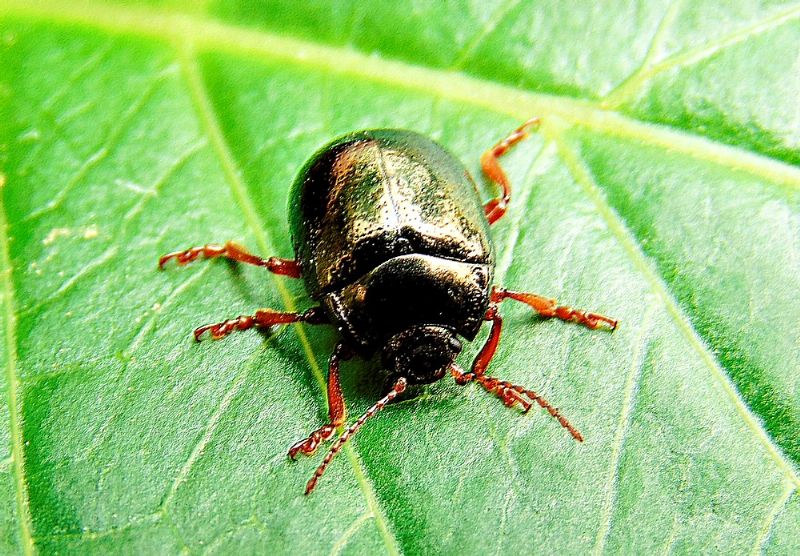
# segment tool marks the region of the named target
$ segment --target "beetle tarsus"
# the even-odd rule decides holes
[[[299,452],[307,456],[312,455],[322,442],[330,440],[337,428],[344,424],[346,417],[346,407],[340,384],[339,373],[339,361],[351,359],[353,353],[345,344],[340,342],[334,349],[329,360],[329,366],[327,392],[329,412],[329,422],[313,432],[306,438],[297,442],[289,448],[288,455],[294,461]]]
[[[299,265],[295,260],[272,257],[265,259],[252,254],[239,244],[229,241],[225,245],[209,244],[167,254],[161,257],[158,264],[160,269],[164,269],[167,262],[174,260],[180,265],[185,265],[201,256],[205,258],[215,258],[220,257],[235,261],[262,267],[273,273],[294,278],[302,277]]]
[[[504,170],[500,165],[499,160],[511,147],[528,137],[528,131],[540,124],[540,118],[534,117],[525,122],[493,147],[485,152],[481,157],[481,164],[483,172],[488,179],[498,185],[502,190],[501,196],[495,198],[484,204],[484,212],[489,223],[492,224],[501,218],[505,213],[511,197],[511,184]]]
[[[533,309],[544,318],[557,318],[564,321],[577,323],[592,329],[605,328],[613,332],[618,326],[620,321],[601,314],[585,311],[567,306],[558,305],[556,300],[544,297],[533,293],[512,291],[507,289],[495,286],[490,295],[491,302],[498,303],[506,299],[511,299],[524,303]]]
[[[472,372],[466,373],[454,364],[451,368],[451,373],[458,384],[465,384],[473,381],[477,382],[485,389],[499,398],[508,407],[512,407],[517,403],[521,404],[523,413],[527,413],[532,406],[531,402],[535,402],[544,409],[566,429],[574,439],[580,442],[584,441],[583,436],[563,415],[544,398],[536,392],[525,387],[484,375],[478,375]],[[526,400],[523,396],[527,397],[530,401]]]
[[[333,436],[337,426],[331,424],[326,424],[313,432],[306,438],[293,444],[288,451],[288,456],[295,461],[299,452],[306,456],[310,456],[314,454],[319,446],[322,442],[330,440]]]
[[[267,328],[278,325],[290,324],[300,322],[306,322],[310,324],[323,324],[327,322],[322,311],[318,308],[312,308],[302,313],[290,312],[281,312],[268,309],[263,309],[256,311],[255,315],[244,315],[218,323],[209,324],[196,328],[193,334],[196,341],[200,341],[202,336],[209,331],[213,340],[219,340],[236,331],[244,331],[254,327]]]
[[[196,328],[193,334],[195,341],[200,342],[201,338],[206,332],[210,332],[212,339],[217,340],[221,339],[228,335],[234,331],[241,331],[246,330],[254,326],[255,321],[255,317],[247,315],[240,315],[239,317],[218,323],[206,325]]]

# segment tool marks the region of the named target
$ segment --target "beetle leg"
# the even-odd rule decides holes
[[[199,327],[194,331],[195,340],[199,342],[204,332],[210,332],[212,339],[218,340],[235,331],[243,331],[255,327],[266,328],[278,325],[305,322],[312,324],[324,324],[328,322],[322,310],[318,307],[309,309],[302,313],[274,311],[270,309],[263,309],[256,311],[255,315],[244,315],[218,323],[210,324]]]
[[[199,247],[194,247],[186,250],[173,252],[162,256],[159,260],[159,268],[162,269],[169,260],[175,259],[179,265],[184,265],[196,259],[201,255],[206,258],[212,258],[221,257],[236,261],[267,268],[270,272],[295,278],[301,277],[301,271],[297,261],[275,257],[264,259],[250,253],[243,247],[229,240],[224,246],[209,244]]]
[[[577,441],[582,442],[584,437],[547,400],[534,391],[515,384],[486,375],[485,372],[496,351],[499,342],[502,325],[502,319],[495,304],[491,304],[484,318],[492,321],[492,328],[486,342],[474,361],[470,372],[465,372],[455,364],[451,365],[450,370],[457,384],[463,385],[473,381],[479,383],[484,389],[498,397],[509,408],[519,403],[525,413],[532,407],[531,401],[535,402],[550,413]]]
[[[395,383],[389,393],[382,398],[372,406],[354,423],[347,429],[342,434],[331,447],[329,451],[307,484],[305,492],[306,495],[310,494],[313,490],[329,464],[345,443],[362,427],[366,420],[375,415],[400,394],[406,390],[407,384],[407,380],[401,376]]]
[[[481,164],[483,172],[487,178],[502,188],[502,195],[491,200],[483,206],[489,224],[493,224],[505,214],[511,195],[511,185],[505,172],[499,164],[499,158],[513,146],[528,136],[528,130],[532,127],[538,127],[540,120],[537,116],[525,122],[504,139],[488,150],[481,157]]]
[[[475,375],[480,376],[484,374],[496,352],[499,343],[503,320],[499,313],[497,305],[491,303],[483,319],[487,321],[492,321],[492,325],[489,336],[474,361],[472,367],[472,371]]]
[[[329,367],[327,391],[329,415],[329,422],[313,432],[306,438],[292,445],[288,452],[289,457],[294,460],[299,452],[308,456],[312,455],[321,443],[331,439],[337,427],[343,425],[346,418],[346,410],[345,401],[341,389],[339,377],[339,362],[343,360],[349,360],[353,355],[352,351],[340,342],[336,346],[329,360]]]
[[[517,292],[494,286],[490,296],[491,301],[497,303],[507,299],[512,299],[527,304],[545,318],[558,318],[565,321],[581,324],[591,329],[597,329],[604,326],[613,331],[618,327],[618,320],[600,314],[584,311],[566,306],[559,306],[554,299],[546,298],[533,293]]]

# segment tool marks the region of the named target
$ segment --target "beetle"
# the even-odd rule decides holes
[[[377,129],[352,132],[325,145],[306,162],[289,191],[288,212],[295,259],[260,258],[232,241],[223,245],[209,244],[163,255],[158,262],[161,269],[171,259],[182,265],[199,258],[222,258],[263,267],[275,274],[304,279],[308,295],[319,304],[303,312],[284,312],[266,309],[195,329],[194,336],[198,342],[205,333],[218,340],[235,331],[294,323],[334,325],[342,335],[329,360],[327,391],[329,421],[289,448],[288,456],[312,455],[322,442],[330,440],[346,420],[346,408],[340,385],[340,363],[357,355],[366,359],[379,354],[383,365],[389,372],[391,389],[339,436],[307,484],[305,493],[309,495],[335,455],[365,422],[412,385],[432,383],[450,373],[460,386],[475,381],[510,408],[518,404],[526,413],[535,402],[550,413],[577,441],[584,441],[580,433],[548,401],[534,391],[488,375],[486,371],[498,347],[503,321],[497,305],[508,298],[526,304],[542,317],[572,321],[593,329],[604,327],[614,331],[619,321],[602,315],[558,305],[556,301],[533,293],[519,292],[492,285],[495,257],[489,226],[505,215],[511,196],[511,184],[498,160],[514,145],[525,138],[541,121],[532,117],[481,156],[483,174],[501,189],[499,196],[482,205],[475,184],[465,167],[442,146],[418,132],[395,129]],[[454,361],[463,347],[459,337],[472,342],[484,321],[492,322],[489,336],[467,372]]]

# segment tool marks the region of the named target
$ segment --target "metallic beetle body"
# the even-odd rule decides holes
[[[505,214],[511,197],[511,183],[497,160],[541,122],[532,117],[481,155],[481,168],[486,178],[500,189],[500,194],[482,205],[474,182],[460,162],[437,143],[415,132],[389,129],[359,131],[336,139],[315,153],[300,172],[289,193],[289,222],[296,259],[257,256],[237,243],[209,244],[169,253],[159,258],[160,269],[171,259],[181,266],[201,257],[217,257],[265,268],[270,272],[292,278],[304,278],[307,291],[318,304],[302,312],[267,309],[195,328],[194,337],[198,341],[207,333],[216,340],[238,331],[304,322],[312,325],[333,324],[342,336],[330,355],[327,380],[328,422],[288,448],[288,456],[312,455],[323,442],[331,440],[346,420],[346,406],[340,383],[340,363],[358,355],[366,359],[380,352],[382,366],[389,374],[389,391],[339,435],[307,484],[305,494],[311,493],[335,455],[366,422],[414,384],[432,383],[449,373],[459,385],[478,383],[509,407],[519,406],[526,412],[537,403],[580,443],[584,438],[556,408],[534,390],[491,376],[486,371],[498,348],[503,322],[498,305],[506,299],[523,303],[543,317],[578,323],[592,329],[618,327],[617,319],[567,306],[532,292],[514,291],[492,284],[495,260],[488,227]],[[490,332],[467,372],[455,362],[462,347],[460,339],[474,340],[483,322],[491,322]]]
[[[494,250],[483,208],[474,183],[461,163],[442,147],[416,132],[397,130],[370,130],[357,132],[338,139],[319,150],[302,169],[289,194],[289,221],[296,258],[301,267],[309,295],[322,304],[331,322],[337,326],[350,345],[366,357],[385,347],[392,337],[416,325],[430,325],[448,330],[472,341],[482,324],[488,305],[494,265]],[[420,376],[418,382],[434,381],[438,376]]]

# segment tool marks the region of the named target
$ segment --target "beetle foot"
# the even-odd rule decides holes
[[[499,398],[506,407],[513,408],[517,403],[521,406],[523,413],[527,413],[530,409],[532,404],[522,396],[527,392],[523,387],[511,383],[507,381],[499,380],[493,377],[489,377],[481,374],[473,379],[481,384],[486,390]]]
[[[275,311],[271,309],[260,309],[253,315],[244,315],[218,323],[201,326],[194,331],[194,340],[199,341],[206,332],[210,332],[212,339],[218,340],[236,331],[243,331],[256,327],[264,329],[279,325],[291,324],[298,322],[306,322],[310,324],[324,324],[328,322],[326,317],[319,307],[309,309],[302,313]]]
[[[205,333],[209,331],[213,340],[218,340],[223,338],[233,332],[239,330],[246,330],[255,326],[255,319],[251,316],[243,315],[234,319],[230,319],[219,323],[210,324],[199,327],[193,332],[195,340],[199,342]]]
[[[228,241],[225,245],[209,244],[180,251],[176,251],[162,256],[159,260],[159,268],[163,270],[166,264],[171,260],[175,260],[178,265],[184,265],[202,256],[207,259],[220,257],[235,261],[262,267],[273,273],[294,278],[301,278],[301,270],[297,260],[284,259],[277,257],[270,257],[266,259],[251,253],[242,246],[232,241]]]
[[[533,309],[543,318],[557,318],[564,321],[576,323],[591,329],[598,329],[603,328],[613,331],[618,327],[620,321],[604,315],[557,304],[556,300],[528,292],[522,292],[512,291],[502,287],[494,286],[490,295],[491,302],[498,303],[506,299],[511,299],[524,303]]]
[[[335,431],[335,426],[331,424],[326,424],[310,434],[308,437],[298,442],[291,446],[288,452],[288,456],[294,461],[298,453],[308,456],[312,456],[323,441],[327,441],[332,438]]]
[[[565,428],[578,442],[583,442],[583,438],[580,432],[572,426],[570,422],[560,414],[559,410],[551,405],[547,400],[534,391],[509,382],[473,372],[464,373],[461,369],[453,365],[451,371],[456,383],[462,385],[474,381],[479,383],[485,389],[499,398],[508,407],[512,407],[519,402],[524,414],[528,412],[532,406],[533,401],[543,408]]]
[[[181,251],[173,252],[160,257],[158,264],[160,269],[164,269],[167,262],[174,259],[181,266],[193,261],[202,255],[206,258],[218,257],[224,255],[226,247],[214,244],[209,244],[204,246],[195,247]]]

